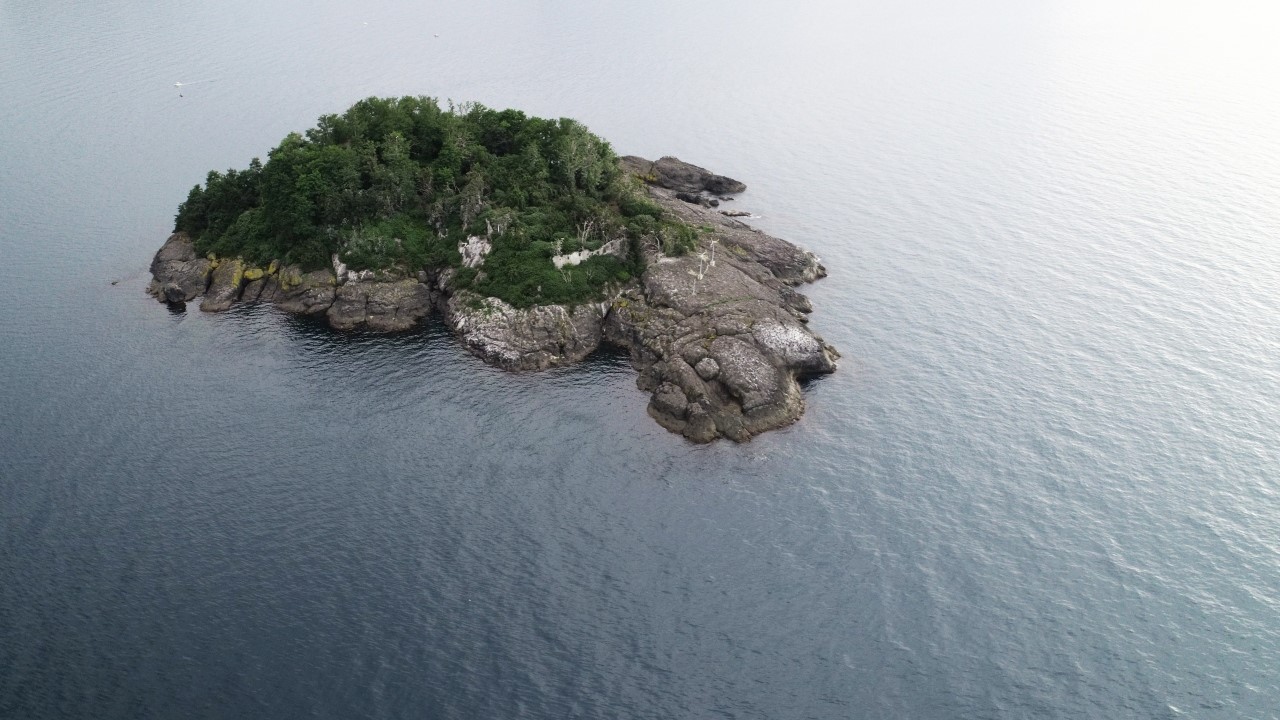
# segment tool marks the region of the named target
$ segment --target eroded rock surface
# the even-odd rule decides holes
[[[381,332],[400,332],[411,328],[431,312],[431,293],[428,287],[414,279],[407,279],[389,282],[348,282],[337,288],[333,302],[326,312],[328,321],[335,329],[346,330],[361,328]]]
[[[795,302],[795,293],[775,278],[770,281],[743,270],[741,260],[718,257],[712,266],[709,252],[706,257],[692,256],[655,262],[647,269],[638,288],[617,299],[605,322],[605,339],[629,349],[635,366],[640,371],[639,386],[654,393],[648,411],[662,426],[698,442],[722,436],[741,442],[758,433],[794,422],[804,410],[798,378],[835,371],[838,353],[808,329],[804,321],[807,305]]]
[[[303,273],[297,266],[254,268],[237,259],[197,258],[192,241],[180,232],[170,237],[153,259],[149,292],[163,302],[182,303],[203,295],[201,310],[217,312],[239,303],[269,302],[292,314],[323,315],[335,329],[392,332],[411,329],[436,307],[468,350],[489,363],[509,370],[536,370],[578,362],[606,341],[627,349],[639,374],[637,385],[651,394],[647,412],[661,425],[697,443],[724,437],[737,441],[796,421],[805,407],[798,379],[835,371],[838,352],[807,327],[811,303],[793,287],[826,275],[815,255],[712,209],[713,196],[744,191],[742,183],[670,157],[653,162],[633,156],[621,160],[622,167],[642,180],[650,198],[678,218],[702,230],[693,251],[677,258],[662,256],[656,243],[640,243],[647,267],[641,277],[616,290],[611,300],[574,306],[553,305],[521,308],[452,287],[453,270],[431,273],[351,272],[335,259],[334,268]],[[478,249],[468,256],[473,266],[482,266],[485,255]]]
[[[746,185],[737,180],[713,173],[699,166],[691,164],[670,156],[663,157],[656,161],[650,161],[634,156],[627,156],[622,159],[624,169],[658,186],[678,192],[691,193],[709,192],[716,195],[740,193],[746,190]]]
[[[245,262],[238,258],[227,258],[218,262],[212,273],[209,285],[201,302],[200,309],[207,312],[219,312],[227,310],[240,298],[244,277]]]
[[[638,386],[653,393],[648,412],[661,425],[694,441],[705,442],[720,436],[743,442],[758,433],[792,423],[802,415],[804,404],[799,378],[834,372],[839,353],[806,326],[812,304],[792,286],[826,276],[826,270],[813,254],[705,206],[679,199],[679,194],[739,192],[742,184],[731,185],[695,165],[673,170],[679,161],[668,157],[655,163],[628,156],[622,166],[647,182],[649,197],[685,222],[713,230],[700,235],[696,251],[677,258],[662,257],[650,248],[646,270],[638,286],[616,300],[605,322],[605,340],[627,348],[639,373]]]
[[[276,292],[275,304],[284,311],[297,314],[308,315],[326,313],[336,298],[337,279],[332,271],[325,269],[304,273],[297,266],[286,266],[280,270],[277,280],[278,288]]]
[[[488,363],[510,370],[539,370],[578,362],[599,347],[602,337],[602,327],[608,304],[586,304],[575,306],[555,305],[516,308],[497,298],[483,298],[465,290],[445,295],[441,308],[446,321],[467,348]]]

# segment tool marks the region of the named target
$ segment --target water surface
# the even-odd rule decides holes
[[[365,3],[49,3],[0,2],[0,525],[0,717],[169,718],[653,717],[658,718],[1276,718],[1280,700],[1280,363],[1280,93],[1274,10],[1248,2],[838,3]],[[576,368],[531,375],[502,374],[466,354],[437,323],[394,339],[338,333],[258,307],[216,315],[171,312],[144,296],[145,269],[188,189],[211,168],[242,167],[284,136],[367,95],[421,94],[580,119],[624,153],[679,156],[749,183],[738,204],[761,215],[758,226],[815,250],[832,274],[812,288],[814,328],[845,353],[840,372],[809,385],[804,419],[746,445],[691,446],[652,423],[625,358],[605,352]]]

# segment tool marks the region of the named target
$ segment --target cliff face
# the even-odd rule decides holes
[[[201,297],[201,311],[220,312],[237,303],[270,302],[288,313],[323,315],[335,329],[391,332],[409,329],[437,308],[466,347],[486,362],[509,370],[536,370],[578,362],[605,341],[627,348],[638,372],[638,386],[652,394],[648,413],[661,425],[698,443],[724,437],[741,442],[760,432],[790,424],[801,416],[804,405],[798,378],[835,371],[838,352],[806,327],[811,304],[792,287],[825,276],[825,270],[812,254],[714,210],[718,194],[744,190],[743,184],[669,157],[655,162],[626,156],[622,168],[644,180],[651,199],[688,224],[703,228],[694,251],[679,257],[665,257],[656,246],[643,248],[647,267],[642,277],[620,288],[612,301],[575,306],[551,305],[521,309],[453,287],[451,270],[408,277],[385,272],[348,273],[345,267],[303,273],[297,266],[250,268],[237,258],[213,260],[197,257],[191,239],[180,233],[171,236],[153,259],[149,292],[162,302],[183,303]]]

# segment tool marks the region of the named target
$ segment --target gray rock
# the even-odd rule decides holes
[[[698,193],[680,192],[675,192],[675,198],[684,202],[709,208],[718,206],[719,201]]]
[[[179,303],[190,301],[204,292],[208,282],[211,264],[207,259],[197,258],[192,240],[183,233],[173,233],[154,257],[150,267],[153,278],[146,291],[162,302]]]
[[[158,297],[163,301],[172,304],[184,304],[188,298],[188,292],[180,285],[176,283],[166,283]]]
[[[717,338],[711,345],[712,356],[720,367],[718,380],[726,386],[739,403],[744,411],[749,411],[774,401],[784,380],[778,371],[757,345],[731,336]]]
[[[746,272],[760,273],[784,284],[795,285],[811,282],[826,276],[826,269],[815,255],[786,241],[762,232],[733,217],[697,205],[673,201],[674,193],[650,186],[650,197],[681,220],[693,225],[714,228],[718,245],[717,256],[745,262],[756,267]]]
[[[652,402],[654,410],[663,414],[670,416],[674,419],[684,419],[689,405],[687,398],[681,389],[670,383],[663,383],[653,395]]]
[[[390,282],[348,282],[337,289],[334,301],[326,313],[330,325],[336,329],[345,330],[364,328],[379,332],[394,332],[408,330],[431,312],[431,293],[427,286],[415,280],[401,280]]]
[[[241,292],[240,302],[248,304],[259,302],[267,282],[267,278],[259,278],[245,283]]]
[[[695,370],[703,380],[711,380],[717,377],[720,371],[718,363],[712,357],[705,357],[694,366]]]
[[[280,270],[276,279],[279,287],[274,303],[284,311],[304,315],[325,313],[335,300],[337,281],[332,271],[326,269],[304,273],[296,266],[287,266]]]
[[[176,262],[185,262],[193,260],[197,257],[193,241],[184,233],[176,232],[170,236],[154,256],[149,270],[153,275],[167,263]]]
[[[671,157],[654,162],[630,156],[620,161],[624,170],[643,177],[649,198],[681,221],[704,228],[693,251],[681,257],[662,257],[655,243],[641,243],[647,270],[608,302],[570,306],[555,305],[520,308],[453,287],[454,270],[393,269],[336,274],[328,269],[305,273],[295,266],[246,269],[238,258],[222,259],[210,278],[211,260],[196,257],[193,242],[180,232],[170,237],[153,259],[150,292],[162,301],[180,303],[205,294],[202,310],[223,310],[235,302],[271,302],[289,313],[323,314],[334,328],[388,332],[409,329],[437,307],[463,344],[486,362],[509,370],[535,370],[578,362],[606,340],[629,350],[639,387],[652,395],[646,412],[662,426],[697,443],[723,437],[742,442],[756,434],[796,421],[805,409],[798,378],[835,371],[838,352],[806,327],[811,302],[791,287],[826,275],[814,255],[706,207],[713,204],[707,194],[741,192],[746,186]]]
[[[694,442],[707,443],[717,438],[721,433],[714,419],[701,405],[692,405],[689,409],[687,414],[688,418],[682,432],[685,437]],[[737,439],[742,438],[740,434],[725,433],[725,436]]]
[[[689,193],[700,193],[704,191],[717,195],[744,192],[746,185],[734,179],[712,173],[704,168],[684,162],[672,156],[663,157],[654,163],[635,156],[627,156],[621,159],[624,169],[633,173],[654,184],[667,189]]]
[[[629,349],[639,374],[637,385],[653,394],[648,413],[666,428],[698,443],[723,437],[743,442],[756,434],[794,422],[803,412],[804,404],[797,378],[835,371],[838,353],[807,328],[804,315],[812,310],[808,300],[790,286],[815,279],[826,273],[813,255],[716,212],[682,201],[657,178],[656,164],[635,157],[624,159],[623,168],[647,177],[650,199],[688,223],[713,229],[700,236],[696,252],[677,258],[662,257],[648,247],[647,266],[639,288],[617,299],[604,324],[605,340]]]
[[[835,360],[822,340],[801,326],[773,321],[758,322],[752,331],[752,337],[757,347],[777,358],[787,367],[806,374],[820,374],[833,372],[836,367]]]
[[[219,312],[227,310],[239,299],[244,279],[245,263],[238,258],[230,258],[221,260],[213,271],[209,286],[200,305],[201,310],[207,312]]]
[[[262,278],[262,286],[257,298],[257,302],[268,303],[275,303],[279,299],[281,292],[281,287],[277,276],[273,275]]]

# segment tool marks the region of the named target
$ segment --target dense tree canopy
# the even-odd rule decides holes
[[[664,215],[656,205],[638,196],[622,176],[611,147],[576,121],[535,118],[515,110],[496,111],[477,104],[442,109],[434,99],[423,97],[361,100],[341,115],[325,115],[304,135],[290,133],[269,155],[265,165],[255,158],[244,171],[210,172],[203,187],[197,185],[178,209],[175,228],[194,237],[198,251],[263,263],[274,259],[311,268],[326,266],[334,253],[353,268],[417,270],[462,265],[458,245],[469,236],[485,236],[494,246],[480,273],[464,267],[459,273],[461,283],[519,306],[592,299],[610,281],[623,281],[638,270],[638,244],[646,238],[677,252],[692,245],[692,231]],[[623,237],[633,250],[624,258],[604,254],[558,271],[550,259],[555,254],[595,248]]]

